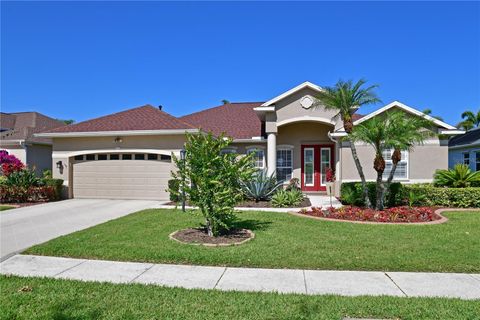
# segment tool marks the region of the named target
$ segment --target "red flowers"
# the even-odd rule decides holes
[[[1,168],[3,175],[7,176],[14,172],[22,170],[25,166],[20,160],[13,155],[9,155],[7,151],[4,150],[0,150],[0,160]]]
[[[327,218],[357,221],[389,222],[426,222],[440,219],[440,217],[434,213],[434,209],[427,207],[409,207],[405,206],[388,208],[382,211],[378,211],[371,209],[366,209],[358,207],[346,206],[338,209],[330,208],[312,207],[310,211],[304,210],[299,213],[308,215]]]
[[[326,170],[326,181],[329,182],[334,182],[335,180],[335,173],[329,166]]]

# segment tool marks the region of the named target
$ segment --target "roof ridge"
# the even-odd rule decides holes
[[[154,108],[158,111],[159,111],[168,116],[173,118],[182,123],[188,126],[193,129],[198,129],[191,124],[165,111],[161,109],[157,108],[154,107],[150,105],[146,105],[146,106],[150,106]]]
[[[218,109],[224,107],[228,105],[237,104],[250,104],[263,103],[261,102],[229,102],[229,103],[216,106],[201,110],[188,114],[181,116],[180,118],[188,117],[189,116],[202,113],[208,111]]]

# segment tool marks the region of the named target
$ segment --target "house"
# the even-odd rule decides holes
[[[470,130],[464,134],[460,135],[454,137],[449,140],[449,167],[452,168],[457,164],[465,164],[469,166],[472,171],[480,171],[480,128],[477,128]]]
[[[337,183],[359,180],[348,144],[341,139],[345,134],[340,121],[336,120],[334,112],[312,107],[316,94],[322,90],[318,85],[305,82],[265,102],[230,103],[177,118],[157,108],[148,105],[52,130],[37,136],[53,139],[53,160],[55,164],[54,177],[64,179],[69,189],[69,196],[79,198],[102,198],[167,199],[169,194],[165,191],[172,169],[171,154],[179,154],[185,141],[185,132],[195,133],[211,131],[215,134],[225,133],[234,139],[230,149],[223,151],[242,154],[255,152],[255,166],[277,174],[277,178],[286,181],[292,178],[300,178],[302,190],[309,192],[321,192],[326,189],[325,172],[328,167],[335,168]],[[424,114],[399,102],[393,102],[376,111],[355,120],[355,125],[391,109],[399,109],[408,114],[425,118],[431,121],[432,126],[428,129],[440,134],[442,138],[433,138],[410,152],[404,152],[395,176],[396,180],[408,183],[432,181],[433,173],[437,168],[448,168],[448,136],[463,133],[453,126]],[[367,179],[374,181],[376,174],[372,166],[374,153],[370,146],[359,144],[357,148]],[[388,175],[389,154],[387,154],[387,170]]]
[[[15,156],[25,164],[31,168],[35,168],[37,175],[41,175],[44,169],[52,169],[52,140],[48,138],[37,137],[33,134],[64,126],[65,123],[36,112],[0,113],[0,114],[0,148]]]

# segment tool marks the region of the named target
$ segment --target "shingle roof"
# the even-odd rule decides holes
[[[244,103],[229,103],[187,115],[180,118],[181,119],[204,131],[210,131],[216,135],[223,133],[235,139],[250,139],[254,137],[262,136],[262,123],[253,108],[260,106],[263,102],[246,102]]]
[[[63,122],[44,115],[37,112],[20,112],[18,113],[0,113],[0,126],[2,130],[1,137],[1,141],[16,140],[23,140],[30,142],[48,143],[51,140],[32,136],[35,135],[33,134],[60,127],[66,126]]]
[[[193,129],[194,127],[187,123],[161,110],[150,105],[143,106],[116,113],[89,120],[48,131],[47,133],[81,132],[119,131],[142,130],[155,130],[178,129]]]
[[[466,132],[465,134],[459,135],[454,137],[449,140],[449,147],[458,146],[463,146],[463,145],[467,146],[473,144],[480,144],[480,128],[476,128]]]

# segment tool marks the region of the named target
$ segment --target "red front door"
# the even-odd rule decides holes
[[[301,183],[303,191],[326,191],[326,171],[328,167],[332,168],[333,164],[333,145],[301,145],[301,159],[302,163],[301,172]]]

